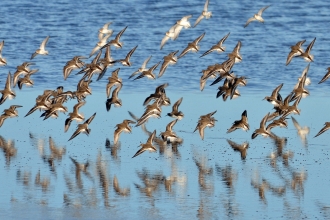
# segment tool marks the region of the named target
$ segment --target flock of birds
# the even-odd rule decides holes
[[[76,74],[83,74],[78,82],[76,91],[66,91],[60,86],[55,90],[46,90],[36,98],[36,103],[25,116],[32,114],[37,110],[43,110],[42,116],[45,120],[51,117],[58,117],[60,112],[69,112],[65,104],[68,100],[76,99],[77,101],[64,124],[64,132],[68,131],[72,121],[83,122],[77,126],[69,141],[75,138],[81,133],[89,134],[91,130],[89,127],[96,115],[96,112],[86,120],[82,113],[78,110],[86,103],[85,98],[93,93],[90,86],[94,74],[98,75],[96,81],[100,80],[107,72],[108,68],[118,63],[125,67],[133,65],[130,60],[138,46],[131,49],[125,58],[114,60],[111,56],[111,46],[117,49],[123,48],[121,38],[128,27],[123,28],[113,39],[109,40],[113,33],[109,27],[112,22],[107,22],[98,32],[98,41],[89,56],[96,54],[91,63],[83,62],[87,57],[77,56],[68,61],[63,68],[63,76],[65,81],[75,69],[80,71]],[[283,99],[280,93],[283,84],[276,87],[270,96],[264,98],[274,106],[275,111],[264,116],[260,123],[260,127],[253,132],[252,139],[260,135],[267,137],[275,135],[270,131],[275,127],[287,127],[287,117],[291,114],[301,114],[298,105],[303,98],[310,94],[305,87],[311,82],[307,76],[310,64],[308,64],[291,93]],[[224,101],[240,96],[238,86],[247,86],[247,77],[243,76],[237,77],[232,70],[235,64],[243,61],[240,52],[242,44],[239,40],[234,49],[228,54],[228,58],[223,62],[208,66],[202,73],[200,80],[200,90],[203,90],[208,79],[215,78],[211,85],[215,85],[223,80],[223,85],[218,87],[217,98],[221,96]],[[154,93],[147,97],[144,102],[145,110],[140,118],[131,113],[133,120],[126,119],[121,123],[116,125],[117,128],[114,133],[114,144],[118,144],[121,132],[132,132],[131,124],[142,125],[152,117],[161,118],[161,107],[171,105],[170,99],[166,95],[165,89],[170,84],[166,83],[157,87]],[[163,62],[160,61],[148,68],[147,66],[152,57],[148,57],[136,71],[128,79],[138,80],[143,78],[156,79],[155,70],[161,65],[157,78],[162,77],[169,65],[174,65],[189,52],[198,52],[200,48],[199,44],[205,35],[205,32],[187,45],[177,57],[179,50],[171,52],[163,58]],[[0,91],[1,95],[0,106],[9,98],[15,97],[15,92],[11,89],[17,85],[21,90],[24,86],[31,86],[35,83],[31,78],[39,69],[30,69],[34,62],[25,62],[18,66],[14,74],[8,73],[4,89]],[[122,102],[118,95],[124,83],[120,77],[120,68],[113,70],[106,86],[106,108],[109,112],[112,106],[121,107]],[[167,115],[176,119],[167,124],[165,132],[159,133],[165,143],[175,143],[181,140],[173,130],[173,126],[185,116],[178,108],[184,98],[180,98],[173,106],[172,112]],[[287,58],[286,65],[289,65],[293,58],[299,57],[304,59],[308,62],[313,62],[314,58],[311,51],[316,39],[315,37],[304,51],[302,47],[306,40],[300,41],[292,46]],[[166,33],[160,44],[161,50],[169,40],[176,40],[183,29],[192,28],[189,20],[193,15],[188,15],[177,21]],[[215,111],[199,117],[195,131],[199,131],[200,136],[203,140],[205,127],[214,127],[217,120],[212,116],[217,112]],[[232,126],[228,129],[227,133],[232,132],[238,129],[249,130],[247,111],[242,112],[241,119],[234,121]],[[228,33],[214,45],[199,57],[203,57],[213,52],[223,53],[226,49],[224,43],[231,33]],[[146,143],[142,145],[133,157],[137,156],[147,150],[153,152],[157,151],[153,144],[156,134],[156,129],[150,135]],[[7,118],[18,117],[18,108],[23,106],[18,105],[11,105],[0,117],[0,127]],[[34,59],[39,55],[49,55],[46,46],[50,38],[48,35],[42,42],[39,48],[32,55],[30,60]],[[203,20],[211,18],[212,12],[208,10],[209,0],[207,0],[201,14],[194,23],[193,28]],[[270,5],[259,10],[257,14],[246,21],[245,28],[253,21],[265,22],[261,15]],[[0,45],[0,65],[6,65],[7,61],[2,55],[4,40]],[[330,122],[326,122],[325,125],[315,137],[330,128]],[[320,84],[330,77],[330,68],[328,72],[320,82]],[[100,57],[105,49],[104,58]]]

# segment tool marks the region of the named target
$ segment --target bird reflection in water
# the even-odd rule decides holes
[[[78,161],[71,157],[70,158],[71,160],[75,166],[75,175],[77,187],[80,189],[83,189],[83,185],[81,177],[81,172],[83,172],[88,178],[92,179],[91,175],[90,174],[87,169],[88,169],[89,165],[89,161],[87,161],[84,163],[78,163]]]
[[[57,147],[55,143],[52,138],[53,137],[49,137],[49,147],[51,155],[51,157],[60,161],[62,160],[62,156],[66,153],[66,149],[62,147]]]
[[[209,167],[207,163],[208,159],[206,155],[203,155],[195,149],[193,149],[193,160],[195,163],[197,167],[198,171],[198,182],[200,191],[199,192],[199,207],[197,211],[197,217],[200,219],[210,219],[212,216],[212,210],[210,210],[212,206],[212,199],[211,199],[214,192],[214,188],[213,169],[212,167]]]
[[[232,219],[240,215],[241,214],[239,210],[240,210],[239,206],[235,200],[235,195],[234,184],[237,182],[238,176],[237,172],[233,170],[232,166],[228,165],[224,167],[222,167],[217,164],[215,165],[216,173],[221,179],[227,190],[227,193],[222,195],[221,197],[222,205],[223,203],[224,212],[228,218],[228,219]]]
[[[110,184],[108,174],[107,168],[106,170],[107,165],[100,152],[97,158],[96,167],[96,168],[99,179],[100,185],[102,189],[102,193],[104,201],[104,205],[105,207],[109,207],[109,188]]]
[[[120,186],[117,178],[116,175],[115,175],[113,179],[113,185],[114,191],[115,191],[117,195],[124,196],[129,196],[130,194],[130,189],[128,188],[121,188]]]
[[[187,177],[185,173],[186,172],[180,172],[178,168],[176,157],[169,157],[166,159],[170,160],[171,174],[168,176],[164,176],[164,181],[165,189],[167,192],[172,194],[175,195],[176,193],[183,194],[186,188],[187,182]],[[172,187],[175,182],[176,184],[175,190],[176,191],[172,190]]]
[[[115,144],[111,144],[110,140],[107,137],[105,143],[106,150],[110,151],[111,157],[116,163],[120,163],[120,157],[118,157],[118,151],[120,151],[121,145],[121,143],[119,142]]]
[[[143,183],[143,185],[140,185],[135,183],[136,188],[140,191],[141,194],[145,194],[148,197],[153,197],[154,192],[156,192],[159,188],[159,186],[162,182],[163,184],[163,176],[161,172],[158,172],[154,174],[150,174],[150,172],[145,169],[144,168],[141,172],[137,171],[137,174],[139,178]]]
[[[280,158],[281,159],[284,166],[288,166],[289,164],[289,159],[293,158],[293,152],[288,150],[289,151],[283,152],[283,150],[287,143],[287,138],[285,137],[279,137],[272,133],[271,139],[273,140],[275,151],[271,153],[268,157],[270,160],[270,165],[274,168],[278,167],[277,166],[277,162]]]
[[[292,190],[294,190],[296,192],[301,192],[303,196],[304,192],[304,183],[307,179],[307,173],[304,172],[306,171],[297,172],[293,171],[291,175],[292,175],[291,186]]]
[[[234,171],[230,165],[227,166],[223,168],[216,164],[216,171],[217,175],[221,177],[223,183],[225,184],[228,189],[232,190],[234,182],[236,182],[237,178],[237,172]]]
[[[300,205],[296,206],[295,206],[292,204],[286,199],[285,198],[283,206],[284,208],[284,212],[287,219],[308,219],[307,213],[305,213]],[[326,217],[325,219],[327,219]]]
[[[57,161],[61,161],[62,160],[62,156],[65,154],[66,150],[66,149],[61,147],[61,148],[56,146],[55,143],[51,137],[49,137],[49,145],[50,155],[42,155],[42,160],[43,158],[44,162],[48,164],[51,172],[56,175],[56,170],[55,163],[56,159]]]
[[[266,193],[268,191],[270,191],[274,194],[278,196],[282,196],[285,194],[286,190],[285,184],[284,186],[274,186],[273,184],[269,183],[269,181],[263,178],[261,182],[260,184],[260,182],[258,173],[256,171],[254,179],[253,177],[251,181],[251,183],[252,187],[258,190],[259,198],[264,204],[267,204]]]
[[[322,203],[320,201],[316,201],[316,205],[319,209],[321,211],[319,212],[323,214],[323,218],[326,219],[330,219],[330,206]]]
[[[22,176],[22,171],[19,169],[16,174],[16,177],[17,181],[23,183],[24,186],[29,187],[30,182],[31,178],[31,172],[29,171],[24,171]]]
[[[243,160],[245,160],[247,155],[247,150],[249,147],[249,143],[247,142],[245,142],[242,144],[241,145],[236,143],[235,142],[228,139],[227,140],[228,144],[231,146],[234,151],[236,151],[240,152],[241,158]]]
[[[16,156],[17,152],[17,149],[15,147],[15,143],[14,141],[10,139],[7,142],[1,135],[0,138],[0,147],[2,150],[6,159],[6,165],[9,166],[10,164],[11,158]]]
[[[213,185],[213,180],[211,181],[207,181],[207,176],[213,176],[213,168],[207,166],[207,157],[200,154],[198,154],[195,150],[193,159],[197,167],[198,171],[198,180],[199,186],[201,190],[210,193],[212,193],[214,188]]]
[[[199,219],[211,219],[212,217],[212,212],[213,211],[209,210],[210,204],[206,204],[204,203],[208,203],[207,199],[203,198],[200,198],[199,204],[196,217]]]
[[[31,145],[37,148],[39,152],[39,155],[42,157],[45,153],[44,154],[45,148],[44,150],[45,142],[46,140],[43,138],[39,138],[34,134],[30,132],[29,135]]]
[[[298,136],[299,136],[304,147],[307,147],[308,146],[307,135],[309,134],[310,130],[310,128],[306,126],[304,126],[302,127],[295,118],[291,116],[293,123],[297,131]]]
[[[50,183],[50,178],[48,177],[42,177],[41,179],[40,171],[40,169],[36,175],[35,180],[35,185],[37,186],[41,186],[43,192],[46,192],[48,190]]]
[[[63,156],[66,152],[66,149],[63,147],[58,147],[52,137],[48,137],[49,150],[49,154],[47,155],[45,151],[45,139],[34,134],[33,135],[30,131],[29,135],[31,144],[37,148],[41,157],[46,164],[48,164],[50,170],[56,177],[56,172],[55,161],[61,161]]]

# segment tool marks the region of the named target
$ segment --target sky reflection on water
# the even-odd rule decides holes
[[[94,106],[105,105],[98,112],[90,127],[92,131],[89,137],[82,134],[71,141],[67,141],[75,128],[73,123],[67,133],[63,133],[65,115],[61,115],[58,119],[41,120],[38,111],[27,117],[22,116],[31,108],[31,102],[38,93],[33,91],[28,91],[25,98],[19,96],[5,104],[21,103],[23,107],[19,109],[19,118],[8,119],[3,125],[1,136],[7,143],[14,142],[15,153],[10,157],[3,151],[0,162],[4,166],[0,174],[3,178],[2,188],[7,190],[2,192],[1,203],[5,213],[16,209],[16,204],[26,205],[35,204],[35,210],[45,210],[51,212],[63,212],[70,215],[77,208],[77,213],[85,213],[79,207],[99,209],[104,213],[117,214],[119,218],[129,217],[134,213],[152,218],[192,217],[205,218],[232,218],[269,217],[276,218],[288,214],[308,217],[319,216],[326,209],[328,196],[325,183],[330,179],[325,175],[329,162],[329,150],[326,144],[327,134],[312,138],[322,126],[324,118],[316,116],[312,120],[307,106],[324,106],[323,97],[309,97],[301,101],[302,114],[294,117],[301,125],[311,128],[304,145],[290,117],[288,129],[275,128],[276,139],[258,137],[251,141],[252,131],[259,126],[260,118],[273,107],[260,97],[248,95],[227,102],[202,94],[185,94],[180,108],[185,114],[185,118],[177,123],[174,129],[183,140],[182,144],[176,147],[166,146],[154,153],[146,152],[135,158],[131,158],[137,150],[140,142],[145,142],[148,137],[140,127],[134,127],[132,134],[123,133],[120,138],[120,146],[116,150],[112,145],[115,124],[126,118],[130,119],[128,110],[136,109],[136,115],[143,110],[142,103],[146,94],[122,95],[123,106],[106,113],[104,93],[96,92],[86,99],[87,103],[85,109],[81,109],[86,116],[95,111]],[[219,109],[215,116],[218,121],[213,129],[205,129],[205,141],[201,140],[198,133],[192,133],[199,115],[211,112],[214,108]],[[229,134],[225,132],[242,112],[242,105],[247,110],[251,131],[245,132],[239,130]],[[164,130],[166,125],[171,119],[164,116],[160,119],[151,119],[146,125],[146,130],[157,130],[157,135]],[[246,158],[242,159],[240,153],[233,150],[227,139],[239,144],[245,142],[249,143]],[[89,163],[86,173],[82,171],[78,172],[70,157],[80,163]],[[58,153],[62,148],[63,155],[55,157],[49,146],[49,136],[54,142]],[[168,86],[167,94],[171,101],[180,98]],[[113,183],[115,175],[120,188],[115,188]],[[170,111],[171,107],[163,107],[163,115]],[[136,103],[128,102],[132,99],[141,104],[136,107]],[[70,101],[67,105],[69,109],[75,104]],[[126,188],[130,193],[119,193]],[[200,105],[195,104],[194,99],[200,100]],[[210,107],[206,103],[214,103]],[[79,217],[88,218],[83,214]],[[253,105],[246,103],[258,103]]]

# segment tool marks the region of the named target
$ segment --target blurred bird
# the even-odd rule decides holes
[[[267,6],[266,6],[260,9],[257,14],[256,13],[253,17],[249,18],[244,26],[244,28],[248,26],[250,22],[254,21],[258,21],[264,23],[264,19],[261,17],[263,12],[271,5]]]
[[[49,36],[47,36],[43,41],[40,46],[39,49],[38,49],[32,54],[31,59],[31,60],[36,56],[39,54],[42,55],[48,55],[48,51],[44,49],[46,48],[45,47],[49,39]]]
[[[141,148],[141,149],[138,150],[132,158],[133,158],[139,155],[148,150],[148,151],[152,152],[156,152],[157,150],[153,145],[153,141],[156,134],[156,130],[154,130],[154,131],[150,136],[145,144],[140,144]]]
[[[200,22],[203,18],[208,19],[212,16],[212,12],[210,11],[208,11],[209,0],[206,0],[204,7],[204,8],[201,14],[196,21],[193,27],[197,27],[195,26],[200,23]]]
[[[75,131],[68,141],[72,140],[74,138],[81,133],[86,133],[86,135],[89,135],[91,131],[92,130],[88,128],[88,126],[92,121],[94,118],[96,114],[96,111],[93,115],[82,124],[78,124],[76,131]]]

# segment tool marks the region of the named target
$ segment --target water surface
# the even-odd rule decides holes
[[[5,102],[0,109],[5,109],[14,104],[23,105],[18,109],[20,117],[7,119],[0,129],[0,136],[13,148],[5,150],[0,158],[2,182],[0,194],[1,214],[2,218],[28,218],[38,216],[47,216],[54,219],[65,218],[107,218],[111,216],[117,219],[138,218],[162,219],[183,218],[231,219],[272,218],[329,218],[329,194],[327,188],[328,183],[329,151],[327,132],[313,139],[327,119],[329,81],[318,85],[328,66],[327,52],[329,48],[328,29],[329,17],[327,11],[329,3],[320,1],[308,2],[293,1],[271,2],[236,1],[218,2],[211,0],[209,8],[213,13],[212,19],[202,21],[196,28],[183,29],[177,41],[168,41],[163,50],[159,50],[161,39],[175,21],[188,14],[192,14],[192,25],[203,8],[204,1],[177,2],[173,1],[123,1],[111,2],[81,1],[75,4],[63,2],[51,3],[47,2],[4,1],[0,10],[2,13],[0,39],[6,41],[2,53],[9,64],[0,68],[3,86],[9,71],[13,73],[18,65],[28,60],[44,38],[49,35],[48,56],[37,56],[32,67],[40,70],[33,77],[35,84],[32,88],[15,89],[17,98]],[[34,104],[35,98],[46,89],[54,89],[58,86],[64,86],[64,90],[74,90],[81,76],[73,72],[67,80],[63,80],[62,69],[67,61],[77,55],[88,56],[98,40],[97,35],[99,27],[112,20],[114,35],[128,25],[122,37],[124,48],[111,51],[115,59],[123,58],[132,47],[139,45],[131,59],[133,66],[124,68],[118,64],[109,69],[105,77],[97,83],[95,77],[90,85],[94,93],[86,98],[86,104],[81,109],[87,119],[96,111],[96,116],[90,126],[92,130],[89,136],[82,134],[68,142],[76,126],[74,121],[68,132],[64,133],[64,122],[67,116],[61,113],[59,118],[43,120],[38,111],[27,117],[23,117]],[[123,133],[120,138],[120,148],[112,147],[115,125],[129,118],[128,110],[140,117],[144,110],[143,101],[159,84],[169,82],[166,92],[172,104],[182,96],[183,100],[180,108],[186,116],[173,127],[184,142],[177,146],[157,146],[157,153],[146,152],[132,159],[140,144],[148,140],[148,135],[139,127],[134,127],[132,134]],[[307,64],[303,59],[294,58],[288,67],[284,65],[291,45],[306,38],[305,48],[314,37],[318,38],[312,50],[316,60],[311,64],[309,73],[312,83],[308,88],[310,96],[302,100],[299,106],[302,114],[293,116],[302,127],[307,126],[310,130],[305,139],[299,136],[290,116],[288,128],[275,128],[276,139],[258,137],[252,141],[251,135],[264,115],[273,110],[271,104],[261,100],[283,81],[282,97],[290,93]],[[235,65],[233,69],[237,75],[243,75],[249,78],[247,87],[239,87],[241,97],[225,102],[216,98],[217,86],[206,86],[203,92],[199,91],[199,82],[201,71],[211,64],[223,62],[238,40],[242,41],[242,62]],[[153,56],[149,65],[155,64],[171,51],[180,50],[205,31],[200,50],[197,54],[189,53],[179,60],[177,64],[169,67],[163,76],[154,81],[143,79],[133,81],[127,79],[149,55]],[[107,78],[114,69],[119,67],[123,85],[119,95],[123,102],[122,108],[112,108],[108,113],[105,107]],[[216,110],[216,126],[205,130],[205,139],[201,140],[198,132],[193,133],[199,116]],[[162,118],[152,119],[145,125],[149,132],[156,130],[158,135],[172,119],[164,115],[171,111],[171,107],[163,107]],[[248,113],[250,131],[246,132],[240,130],[227,134],[227,130],[245,109]],[[211,54],[199,59],[199,56],[228,32],[232,33],[225,43],[227,51],[221,54]],[[244,29],[245,21],[261,8],[272,4],[264,13],[265,24],[254,22]],[[246,159],[242,159],[240,153],[233,150],[227,140],[240,144],[249,143]],[[54,156],[49,148],[50,136],[58,149],[64,148],[65,152],[50,164],[49,159]],[[88,173],[77,173],[70,156],[80,163],[89,162]],[[124,196],[115,191],[113,182],[116,176],[121,187],[129,189],[129,194]],[[71,100],[65,103],[70,112],[77,101]],[[40,182],[36,180],[40,173]]]

